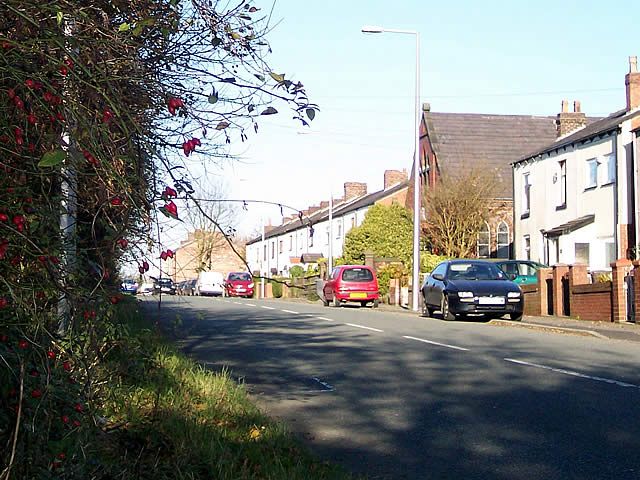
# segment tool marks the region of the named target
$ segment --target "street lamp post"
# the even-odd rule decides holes
[[[384,28],[379,26],[365,26],[361,28],[363,33],[394,33],[414,35],[416,40],[415,75],[415,129],[414,164],[413,168],[414,182],[413,248],[412,281],[412,309],[417,312],[419,309],[418,294],[420,287],[420,221],[421,213],[420,190],[420,126],[421,122],[420,113],[420,89],[419,85],[420,79],[420,69],[419,54],[420,36],[418,31],[393,29]]]

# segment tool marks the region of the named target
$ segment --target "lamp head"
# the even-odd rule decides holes
[[[366,25],[362,27],[361,31],[364,33],[381,33],[385,32],[383,28],[379,26]]]

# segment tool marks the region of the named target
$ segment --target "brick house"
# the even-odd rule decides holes
[[[344,194],[341,198],[333,199],[332,204],[327,200],[300,212],[302,218],[297,214],[284,218],[281,225],[265,227],[264,242],[261,236],[249,240],[246,245],[246,257],[252,272],[262,272],[268,275],[287,275],[292,266],[302,264],[306,267],[310,264],[316,264],[320,258],[328,258],[330,248],[334,258],[342,255],[345,236],[351,229],[361,224],[370,206],[377,204],[389,205],[393,203],[405,205],[407,193],[407,171],[386,170],[384,174],[384,189],[371,193],[367,193],[367,184],[358,182],[344,182]]]
[[[423,191],[437,187],[441,178],[474,168],[493,170],[496,183],[496,198],[488,199],[492,206],[492,216],[478,236],[477,257],[513,258],[513,187],[511,162],[528,152],[547,144],[556,139],[556,118],[549,116],[505,115],[458,113],[432,112],[429,103],[424,103],[420,133],[421,175]],[[411,180],[408,206],[413,209],[413,182]]]
[[[551,264],[586,264],[591,271],[609,270],[612,262],[620,258],[637,259],[639,202],[638,197],[638,137],[640,129],[640,74],[637,69],[637,57],[630,57],[629,72],[625,77],[626,93],[626,107],[590,124],[580,110],[580,104],[575,101],[573,112],[568,111],[568,102],[564,101],[557,122],[565,128],[559,128],[557,138],[538,149],[516,159],[513,168],[515,190],[516,254],[520,257]]]
[[[247,271],[246,263],[234,251],[220,232],[206,232],[199,229],[193,232],[189,232],[186,239],[175,249],[174,258],[167,262],[167,274],[175,282],[197,278],[200,271],[204,270],[211,271],[217,271],[225,274],[231,271]],[[246,251],[243,242],[234,242],[233,246],[242,257]],[[209,256],[205,254],[205,250],[210,252]]]

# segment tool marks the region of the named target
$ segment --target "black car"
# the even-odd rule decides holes
[[[423,313],[431,317],[435,310],[440,310],[444,319],[451,320],[471,314],[483,314],[488,317],[495,318],[508,314],[512,320],[521,320],[523,313],[524,302],[522,292],[517,284],[512,281],[495,263],[482,260],[448,260],[439,264],[426,279],[422,286],[422,292],[424,303]]]
[[[158,293],[174,295],[176,294],[176,287],[174,283],[171,279],[167,278],[160,278],[155,280],[154,285],[154,293]]]

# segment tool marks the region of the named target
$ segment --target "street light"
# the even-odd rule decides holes
[[[420,215],[421,211],[420,192],[420,129],[421,119],[419,82],[420,78],[419,46],[420,42],[420,36],[418,31],[393,29],[384,28],[379,26],[371,26],[367,25],[362,27],[362,33],[394,33],[414,35],[416,39],[415,96],[415,123],[414,172],[414,184],[413,249],[412,282],[413,287],[412,304],[412,309],[417,312],[419,310],[418,301],[418,292],[420,288]]]

